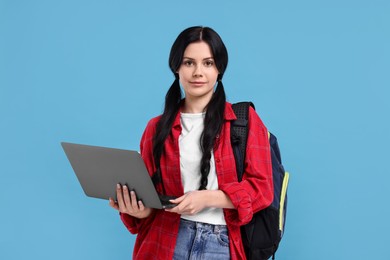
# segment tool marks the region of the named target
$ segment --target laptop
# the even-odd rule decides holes
[[[64,142],[61,145],[80,183],[83,190],[87,196],[97,198],[108,200],[110,197],[116,199],[116,184],[126,185],[130,190],[134,190],[138,200],[142,201],[146,207],[161,209],[174,207],[175,205],[168,201],[176,197],[159,195],[156,190],[150,177],[143,160],[139,152],[135,151],[104,147]]]

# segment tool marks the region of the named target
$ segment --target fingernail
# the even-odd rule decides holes
[[[117,189],[120,189],[120,185],[118,183],[117,185]]]
[[[127,186],[125,185],[123,185],[123,189],[127,189]]]

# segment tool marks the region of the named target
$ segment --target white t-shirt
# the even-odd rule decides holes
[[[181,119],[182,131],[179,138],[180,160],[180,167],[182,184],[184,189],[184,193],[191,191],[198,190],[200,186],[201,175],[200,170],[200,164],[202,156],[202,152],[200,140],[204,127],[204,121],[205,113],[181,113]],[[219,208],[207,208],[195,215],[182,215],[181,217],[188,220],[218,225],[226,225],[223,213],[223,209]],[[215,167],[214,155],[212,153],[208,178],[207,190],[218,190],[218,182]]]

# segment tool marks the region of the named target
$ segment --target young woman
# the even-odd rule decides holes
[[[136,200],[136,195],[125,186],[117,186],[117,204],[110,198],[110,205],[120,212],[121,218],[130,232],[137,235],[133,255],[134,259],[245,259],[245,255],[240,234],[240,226],[249,222],[253,214],[271,204],[273,197],[272,170],[267,130],[253,108],[249,114],[249,130],[245,164],[245,173],[241,182],[237,181],[236,167],[230,140],[230,123],[236,118],[230,103],[226,102],[225,92],[221,81],[228,63],[228,56],[226,48],[219,35],[209,27],[192,27],[181,32],[172,46],[169,59],[169,65],[176,78],[166,95],[164,114],[150,120],[141,139],[141,153],[150,174],[155,181],[158,193],[178,197],[170,202],[177,204],[174,208],[162,210],[147,208],[141,202]],[[183,98],[181,88],[185,91]]]

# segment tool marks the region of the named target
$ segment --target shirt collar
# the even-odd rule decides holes
[[[224,117],[225,121],[229,121],[236,120],[237,118],[232,108],[232,104],[228,102],[226,102],[225,105],[225,110]],[[173,123],[173,127],[175,128],[177,127],[181,127],[180,116],[180,110],[177,114]]]
[[[236,120],[237,118],[233,110],[232,105],[231,103],[227,102],[226,101],[225,110],[225,120],[231,121],[232,120]]]

